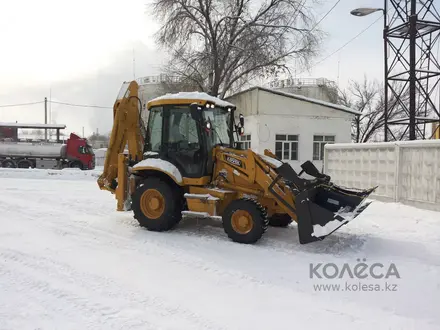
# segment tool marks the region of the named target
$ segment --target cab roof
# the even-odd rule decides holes
[[[219,107],[228,107],[235,108],[235,105],[203,92],[178,92],[180,93],[171,94],[169,93],[151,100],[148,102],[147,107],[149,109],[154,106],[158,106],[168,104],[188,104],[196,103],[200,105],[205,106],[207,103],[214,104]]]

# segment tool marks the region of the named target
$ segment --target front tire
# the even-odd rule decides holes
[[[134,213],[134,218],[139,222],[140,226],[145,227],[147,230],[160,232],[169,230],[176,226],[180,221],[182,217],[182,197],[179,190],[176,191],[175,187],[171,187],[168,183],[156,177],[152,177],[145,180],[138,186],[132,196],[132,209]]]
[[[255,200],[245,198],[232,201],[225,209],[222,217],[224,230],[230,239],[237,243],[252,244],[257,242],[262,236],[267,229],[269,223],[268,222],[267,213],[263,207]]]

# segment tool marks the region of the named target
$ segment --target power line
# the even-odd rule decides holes
[[[89,105],[75,104],[63,102],[51,101],[49,102],[51,103],[65,105],[69,106],[82,107],[95,108],[112,109],[112,107],[104,106],[93,105]]]
[[[0,108],[11,107],[23,106],[27,105],[31,105],[44,103],[44,101],[39,101],[37,102],[24,103],[18,104],[12,104],[4,105],[0,105]]]
[[[93,108],[112,109],[112,107],[95,105],[91,105],[75,104],[63,102],[52,101],[48,101],[48,103],[52,103],[57,104],[71,106],[80,107]],[[43,101],[39,101],[37,102],[33,102],[17,104],[0,105],[0,108],[13,107],[30,105],[41,104],[45,102]]]
[[[337,53],[348,45],[356,39],[370,28],[381,19],[382,19],[382,16],[380,16],[368,26],[347,42],[336,50],[331,53],[324,58],[319,61],[309,68],[309,69],[314,67],[323,62],[332,56]],[[306,71],[305,70],[299,73],[300,74]]]
[[[328,16],[339,3],[342,0],[338,0],[329,10],[315,25],[310,31],[311,32]]]
[[[309,33],[310,33],[315,30],[316,27],[329,15],[340,2],[342,0],[339,0],[335,2],[335,3],[319,20],[309,31]],[[290,48],[288,52],[286,53],[290,53],[295,47],[295,46],[291,48]],[[304,35],[298,43],[300,43],[304,40],[305,36]],[[295,65],[295,69],[296,71],[296,63]],[[296,72],[295,71],[295,76],[296,76]],[[302,72],[298,73],[301,74]]]
[[[308,32],[310,33],[326,18],[333,10],[339,3],[342,0],[338,0],[327,12]],[[303,38],[298,42],[301,43],[305,37],[303,35]],[[288,51],[290,52],[294,47],[293,47]]]

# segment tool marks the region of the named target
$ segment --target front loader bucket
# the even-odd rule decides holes
[[[365,192],[360,196],[353,194],[342,193],[339,189],[331,186],[319,185],[302,192],[296,196],[296,208],[298,227],[298,231],[300,243],[304,244],[323,239],[335,231],[355,218],[369,206],[371,202],[366,202],[366,198],[369,194]]]
[[[330,183],[330,177],[326,176],[316,180],[308,180],[300,178],[296,173],[291,166],[285,163],[277,169],[278,174],[293,185],[292,189],[295,195],[295,205],[297,218],[299,238],[300,243],[303,244],[325,239],[324,238],[332,233],[355,218],[369,206],[371,202],[366,202],[366,199],[377,187],[365,190],[346,189]]]

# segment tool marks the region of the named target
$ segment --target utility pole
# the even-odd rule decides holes
[[[47,98],[46,96],[44,100],[45,110],[45,124],[47,124]],[[45,130],[45,140],[47,143],[47,128],[43,129]]]
[[[136,69],[135,56],[135,50],[133,46],[132,50],[133,64],[133,79],[136,80],[135,67]]]
[[[432,51],[440,42],[440,15],[435,7],[435,0],[418,1],[414,0],[384,0],[384,8],[358,8],[351,11],[352,16],[365,16],[381,10],[384,14],[384,42],[385,104],[384,111],[385,141],[400,139],[405,139],[408,132],[409,140],[425,139],[426,124],[440,121],[440,107],[434,98],[435,90],[440,84],[440,63]],[[395,135],[389,127],[391,125],[399,125],[405,128],[404,133],[398,132],[400,137]],[[418,126],[423,124],[423,132]]]
[[[417,27],[417,19],[418,19],[416,11],[416,0],[411,0],[411,8],[409,22],[409,57],[410,61],[409,78],[409,90],[410,94],[409,115],[409,140],[416,140],[416,49]]]
[[[388,13],[387,0],[384,0],[383,17],[383,35],[384,47],[383,51],[384,57],[384,141],[388,143],[388,126],[389,104],[388,95],[389,91],[388,84],[388,54],[388,23],[387,19]]]

